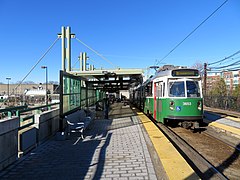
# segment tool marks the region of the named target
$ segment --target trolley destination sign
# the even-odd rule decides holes
[[[199,76],[199,74],[198,70],[194,69],[175,69],[177,70],[172,70],[172,76]]]

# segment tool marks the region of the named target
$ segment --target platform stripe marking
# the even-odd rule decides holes
[[[225,118],[235,121],[240,122],[240,118],[230,117],[232,116],[226,116]]]
[[[191,178],[196,179],[200,179],[194,171],[180,154],[171,143],[164,135],[146,116],[141,113],[137,113],[140,118],[145,128],[148,133],[151,140],[160,159],[169,178],[170,179],[186,179]]]
[[[238,128],[233,127],[219,123],[215,122],[209,122],[209,125],[212,126],[222,129],[223,129],[230,132],[235,134],[240,135],[240,129]]]

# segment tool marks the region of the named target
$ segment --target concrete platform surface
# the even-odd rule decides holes
[[[240,113],[238,112],[231,112],[224,110],[217,109],[206,107],[204,107],[204,122],[208,124],[208,126],[211,126],[219,129],[222,131],[226,132],[231,135],[235,137],[240,138]]]
[[[113,107],[109,117],[111,119],[98,119],[94,120],[85,133],[85,138],[83,141],[78,137],[79,133],[72,134],[68,140],[58,141],[52,139],[37,148],[18,162],[0,173],[0,179],[67,179],[152,179],[165,179],[164,172],[161,177],[157,177],[152,160],[151,161],[150,153],[147,147],[147,143],[144,137],[144,131],[138,118],[128,107]]]

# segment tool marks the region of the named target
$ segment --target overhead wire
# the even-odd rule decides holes
[[[14,89],[17,89],[23,82],[30,74],[42,60],[48,53],[56,43],[59,39],[59,36],[49,47],[39,59],[36,63],[24,77],[20,82]]]
[[[208,68],[215,69],[221,69],[229,67],[240,64],[240,60],[238,61],[237,61],[231,64],[223,66],[217,67],[210,67]]]
[[[87,59],[93,62],[93,63],[97,63],[101,66],[103,67],[103,65],[102,64],[98,62],[93,60],[94,59],[89,58]],[[79,59],[77,60],[76,61],[72,67],[72,68],[76,68],[75,67],[80,60]]]
[[[116,68],[118,67],[109,60],[101,54],[99,53],[88,45],[76,37],[75,39],[81,43],[83,45],[93,52],[107,62]]]
[[[213,66],[208,66],[208,68],[212,71],[232,71],[239,70],[240,66],[237,65],[240,65],[240,60],[238,60],[236,59],[239,59],[240,57],[240,56],[239,56],[235,58],[232,57],[238,54],[238,50],[237,52],[223,59],[224,61],[225,62],[221,61],[215,61],[221,64],[218,65],[224,64],[227,62],[224,60],[229,59],[231,58],[232,59],[228,61],[228,63],[234,60],[237,60],[237,61],[234,62],[230,64],[220,66],[216,66],[212,67]]]
[[[227,71],[235,71],[240,70],[240,66],[238,66],[224,70]]]
[[[161,59],[160,59],[156,65],[160,63],[161,62],[166,58],[175,50],[187,39],[201,26],[216,13],[220,8],[226,4],[228,0],[226,0],[215,10],[205,19],[194,29],[181,41],[170,51]]]
[[[221,63],[226,60],[231,58],[240,53],[240,50],[238,50],[238,51],[227,57],[225,57],[225,58],[212,63],[208,63],[208,65],[213,65],[214,64]]]
[[[219,63],[219,65],[223,65],[234,61],[237,59],[240,59],[240,56],[237,57],[228,59],[228,61],[226,61]]]
[[[88,60],[93,61],[91,62],[96,63],[103,67],[104,66],[100,63],[96,61],[91,58],[88,58]]]

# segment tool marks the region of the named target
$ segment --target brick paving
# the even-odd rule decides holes
[[[77,133],[71,135],[68,140],[60,141],[52,139],[41,145],[21,160],[9,168],[4,170],[0,175],[0,179],[54,179],[136,179],[149,179],[153,180],[157,178],[144,135],[144,133],[139,121],[138,117],[133,114],[130,110],[116,107],[110,114],[110,119],[97,119],[93,121],[89,128],[85,133],[85,139],[83,140],[79,139]],[[128,116],[122,112],[126,111],[130,114]]]

